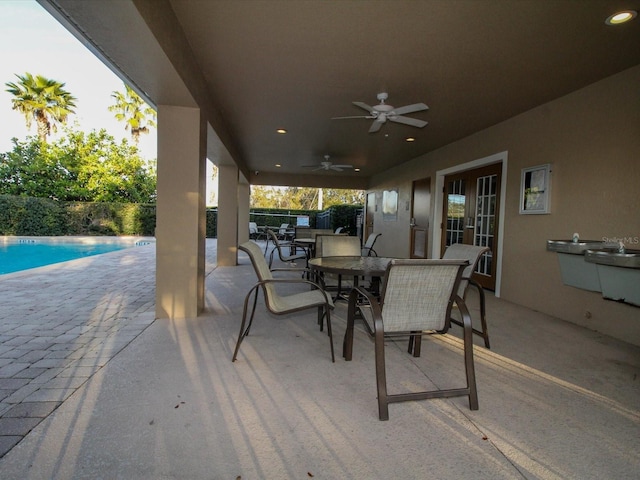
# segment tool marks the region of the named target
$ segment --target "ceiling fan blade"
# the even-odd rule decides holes
[[[393,112],[398,115],[404,115],[404,114],[416,112],[421,111],[428,110],[429,107],[423,103],[417,103],[415,104],[409,105],[397,108],[394,109]]]
[[[351,102],[355,105],[363,109],[368,111],[369,113],[374,114],[375,112],[374,108],[362,102]]]
[[[334,117],[330,118],[333,120],[336,119],[372,119],[377,117],[369,116],[344,116],[342,117]]]
[[[354,167],[351,165],[343,164],[341,165],[333,165],[332,168],[335,167],[343,169],[350,169]]]
[[[428,122],[408,117],[398,116],[389,116],[388,118],[390,121],[420,128],[427,126]]]
[[[344,170],[338,166],[331,165],[333,166],[329,167],[332,170],[341,172],[342,171]]]
[[[374,120],[368,132],[369,133],[374,133],[380,130],[382,125],[384,122],[376,120]]]

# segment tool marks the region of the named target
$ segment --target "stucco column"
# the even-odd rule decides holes
[[[235,165],[219,165],[218,209],[217,230],[217,266],[233,266],[237,265],[238,226],[239,197],[239,193],[238,189],[239,185],[238,179],[239,171]]]
[[[249,212],[250,198],[250,184],[242,182],[238,184],[238,245],[249,240],[248,224],[250,220]]]
[[[199,109],[158,105],[158,162],[156,236],[156,317],[174,319],[196,317],[204,305],[205,239],[206,229],[205,207],[206,187],[206,126]]]

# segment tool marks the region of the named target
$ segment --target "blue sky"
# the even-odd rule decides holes
[[[68,124],[77,124],[77,128],[87,132],[104,128],[117,139],[130,138],[129,132],[124,129],[124,123],[117,121],[107,107],[113,103],[111,96],[112,91],[124,91],[123,82],[34,0],[0,0],[0,153],[12,150],[11,138],[16,137],[22,141],[27,135],[36,135],[35,123],[31,131],[27,131],[23,115],[11,109],[11,95],[6,92],[6,83],[17,81],[16,74],[22,75],[27,72],[66,83],[65,88],[77,98],[76,114],[69,117]],[[153,128],[151,134],[141,136],[140,147],[144,158],[156,158],[156,132]]]

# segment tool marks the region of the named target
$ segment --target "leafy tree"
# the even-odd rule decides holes
[[[29,137],[23,142],[13,139],[14,147],[12,151],[0,155],[0,194],[18,195],[49,198],[68,201],[77,201],[155,203],[156,187],[155,173],[138,154],[137,146],[130,146],[125,139],[119,144],[104,130],[88,133],[67,130],[67,135],[52,144],[47,144],[35,137]]]
[[[35,76],[27,72],[24,76],[16,75],[20,81],[6,83],[7,89],[6,91],[14,96],[12,109],[18,111],[24,115],[27,129],[31,129],[34,118],[37,125],[37,134],[41,141],[45,143],[52,130],[57,132],[57,124],[65,124],[68,116],[74,113],[76,98],[63,88],[65,84],[39,75]]]
[[[360,190],[338,189],[324,189],[323,196],[325,207],[336,205],[363,205],[365,197],[364,191]]]
[[[115,112],[115,118],[119,121],[125,121],[125,130],[129,130],[133,141],[138,144],[141,133],[149,134],[149,127],[156,127],[156,113],[154,109],[147,105],[144,101],[132,88],[125,84],[125,92],[114,91],[111,96],[115,100],[114,104],[108,107],[109,111]]]
[[[318,201],[319,189],[307,187],[277,187],[259,186],[253,185],[251,188],[251,194],[250,205],[255,208],[275,208],[304,209],[309,210],[318,208]],[[323,207],[328,207],[334,205],[359,205],[364,203],[364,192],[359,190],[329,189],[323,189]]]

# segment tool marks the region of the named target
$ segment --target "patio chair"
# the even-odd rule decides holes
[[[295,232],[295,231],[291,229],[288,223],[282,223],[278,230],[277,236],[279,240],[287,241],[291,240]]]
[[[486,307],[484,290],[481,285],[472,278],[473,273],[482,255],[490,251],[489,247],[463,244],[453,244],[446,249],[442,259],[465,259],[469,261],[469,265],[464,270],[458,291],[458,296],[466,302],[466,294],[469,286],[475,287],[479,292],[481,331],[473,327],[473,333],[483,337],[486,349],[490,349],[490,344],[486,319]],[[452,317],[450,321],[455,324],[461,326],[462,322]]]
[[[470,264],[464,269],[460,284],[458,288],[457,295],[466,302],[466,293],[469,285],[476,287],[479,294],[481,331],[472,326],[473,333],[482,336],[484,340],[485,347],[489,350],[490,344],[486,319],[486,310],[484,290],[481,285],[471,277],[482,255],[491,249],[487,247],[470,245],[466,244],[453,244],[444,251],[443,259],[454,259],[467,260]],[[412,336],[409,341],[408,352],[417,357],[420,355],[420,343],[421,337],[417,336]],[[462,321],[451,316],[449,321],[459,326],[463,326]]]
[[[378,238],[382,233],[371,233],[368,237],[366,241],[361,250],[361,256],[377,256],[377,252],[372,248]]]
[[[258,238],[259,234],[259,232],[258,227],[256,222],[249,222],[249,238],[254,240]]]
[[[278,256],[282,262],[288,263],[292,263],[298,260],[305,259],[305,268],[307,267],[306,263],[309,257],[308,249],[298,245],[294,245],[290,242],[282,243],[277,236],[271,229],[266,232],[268,236],[274,244],[274,248],[270,252],[268,264],[269,268],[271,268],[273,263],[275,253],[278,252]],[[284,253],[284,248],[289,248],[289,254]],[[303,253],[297,253],[300,249]]]
[[[331,322],[331,311],[334,307],[331,297],[317,284],[305,279],[293,278],[274,278],[263,256],[260,247],[250,241],[242,244],[238,248],[248,254],[256,273],[258,281],[249,291],[244,299],[243,315],[240,330],[232,360],[235,361],[242,341],[249,333],[253,321],[260,288],[264,292],[266,310],[277,315],[283,315],[313,308],[318,308],[318,323],[322,326],[326,317],[327,328],[331,350],[331,360],[335,361]],[[278,285],[296,285],[309,286],[313,289],[297,293],[283,295],[278,292]],[[253,295],[253,302],[247,323],[249,301]],[[277,269],[276,271],[286,271],[289,269]]]
[[[345,256],[360,256],[361,250],[359,238],[354,236],[338,235],[316,235],[315,256],[320,257]],[[350,289],[354,284],[353,280],[343,280],[342,275],[326,274],[321,278],[325,289],[336,290],[335,300],[342,298],[342,293],[343,289]]]
[[[410,260],[393,260],[388,266],[383,282],[381,297],[379,301],[363,287],[355,287],[350,294],[348,307],[347,324],[343,346],[343,354],[347,362],[352,360],[354,322],[357,308],[373,326],[375,350],[375,361],[379,416],[380,420],[389,420],[388,403],[459,396],[468,396],[470,409],[478,410],[478,403],[473,356],[473,345],[471,320],[464,302],[457,294],[463,270],[469,263],[465,260],[435,260],[414,259]],[[454,301],[462,314],[464,329],[464,361],[466,376],[466,387],[393,394],[387,392],[385,357],[385,337],[429,334],[446,332],[449,325],[449,319]],[[368,303],[362,305],[362,300]]]

